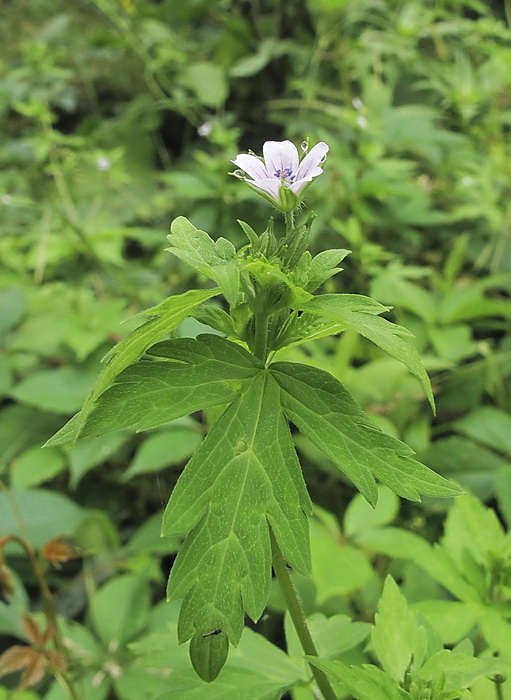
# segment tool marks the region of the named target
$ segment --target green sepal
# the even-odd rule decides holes
[[[241,220],[237,220],[237,222],[240,226],[247,237],[251,246],[255,246],[259,240],[259,236],[257,234],[251,226],[245,222]]]
[[[191,640],[189,650],[190,658],[193,666],[196,672],[201,679],[207,682],[212,682],[218,675],[224,666],[228,656],[229,646],[229,642],[227,637],[220,629],[215,629],[210,632],[205,634],[195,634]]]
[[[266,316],[283,308],[292,307],[303,304],[312,299],[312,295],[303,289],[295,285],[279,266],[262,259],[248,258],[243,265],[243,271],[248,273],[254,285],[258,287],[257,301],[262,308],[253,309],[257,313],[263,312]]]
[[[286,182],[282,182],[282,183],[279,189],[279,202],[274,204],[278,209],[284,213],[288,213],[294,211],[298,206],[300,202],[301,197],[295,194],[293,190],[288,186]]]

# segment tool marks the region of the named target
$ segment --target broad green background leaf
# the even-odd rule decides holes
[[[46,411],[62,414],[71,414],[80,408],[90,391],[94,381],[94,376],[76,367],[63,367],[58,369],[42,370],[32,374],[20,382],[11,390],[10,395],[21,403]]]
[[[307,623],[316,647],[319,657],[325,659],[336,657],[354,648],[366,639],[370,633],[371,625],[366,622],[352,621],[347,615],[339,614],[328,617],[320,613],[315,613],[307,618]],[[288,653],[290,656],[303,657],[303,650],[288,612],[285,617],[285,628]],[[310,669],[306,668],[306,673],[311,674]]]
[[[287,424],[280,410],[278,386],[266,371],[261,371],[251,382],[246,392],[222,414],[186,467],[173,492],[164,516],[163,533],[167,535],[188,535],[174,564],[169,583],[168,594],[171,599],[184,597],[178,637],[183,641],[195,634],[207,634],[216,629],[224,630],[233,644],[238,643],[243,624],[243,609],[254,619],[259,619],[267,600],[270,580],[270,545],[268,528],[270,524],[284,556],[291,566],[304,574],[310,571],[308,529],[305,513],[310,510],[310,504]]]
[[[368,560],[361,551],[350,544],[342,541],[340,530],[333,530],[315,518],[310,521],[311,533],[311,547],[313,580],[315,585],[318,605],[322,604],[330,598],[345,595],[363,587],[371,578],[373,573]]]
[[[198,62],[185,66],[180,78],[181,82],[187,87],[194,92],[200,103],[206,106],[214,108],[222,105],[226,98],[228,93],[228,87],[225,73],[221,67],[215,63],[207,62]]]
[[[495,478],[498,471],[506,466],[507,462],[495,452],[466,437],[458,435],[451,436],[433,441],[421,455],[424,463],[447,478],[453,478],[464,488],[469,490],[485,500],[493,496],[495,489]]]
[[[483,611],[479,605],[449,600],[423,600],[411,604],[411,609],[419,614],[428,621],[440,637],[444,645],[453,645],[469,635],[470,631],[476,624]]]
[[[123,476],[123,480],[127,480],[138,474],[155,472],[174,464],[178,464],[189,458],[200,445],[202,438],[199,428],[191,423],[190,425],[182,424],[171,425],[168,429],[158,432],[147,437],[138,450],[130,466]]]
[[[18,576],[11,568],[10,572],[14,583],[14,594],[8,598],[7,603],[0,599],[0,635],[7,635],[17,637],[24,640],[24,633],[22,627],[22,614],[30,609],[30,599],[21,579]],[[17,549],[17,553],[21,551]]]
[[[83,427],[81,436],[94,435],[130,426],[142,430],[155,427],[199,410],[232,402],[238,394],[243,382],[258,373],[259,362],[240,346],[216,335],[208,334],[192,338],[179,338],[157,344],[150,349],[150,354],[158,357],[160,361],[142,360],[125,370],[107,390],[99,397]]]
[[[86,516],[86,511],[65,496],[40,489],[34,490],[20,490],[12,489],[10,493],[0,492],[0,534],[5,535],[13,534],[28,539],[32,547],[39,547],[54,537],[72,534]]]
[[[453,423],[454,429],[491,448],[503,453],[511,458],[511,415],[493,406],[481,406],[462,418]]]
[[[13,287],[0,292],[0,337],[11,328],[19,323],[25,314],[27,306],[27,302],[24,291],[18,287]]]
[[[313,312],[345,324],[346,328],[351,328],[370,340],[389,354],[405,364],[412,373],[419,379],[434,411],[434,400],[428,375],[423,367],[419,353],[410,340],[413,337],[409,331],[378,316],[389,309],[362,295],[342,294],[319,295],[299,308],[303,310]]]
[[[219,700],[273,700],[280,695],[283,690],[306,682],[310,676],[304,670],[301,660],[290,657],[262,636],[245,627],[238,647],[232,648],[226,664],[220,675],[212,685],[203,681],[192,670],[186,645],[177,645],[177,624],[179,605],[171,602],[166,604],[168,618],[167,627],[151,633],[139,640],[130,644],[130,648],[137,656],[141,665],[154,669],[160,669],[167,673],[167,692],[157,697],[161,700],[172,699]]]
[[[377,500],[376,477],[399,495],[412,500],[420,500],[420,495],[449,496],[461,493],[458,488],[412,458],[413,452],[408,446],[383,432],[370,420],[341,383],[328,373],[312,367],[294,363],[276,363],[270,366],[272,372],[282,389],[282,404],[287,415],[297,427],[304,434],[344,472],[373,506]]]
[[[122,647],[144,628],[147,622],[150,606],[150,591],[146,577],[140,574],[126,574],[108,581],[96,592],[91,601],[90,610],[91,622],[106,648],[112,643]]]
[[[392,557],[412,560],[435,580],[448,590],[454,596],[465,602],[480,602],[479,593],[464,578],[456,569],[455,563],[445,550],[438,546],[432,546],[425,539],[414,533],[395,527],[388,526],[368,531],[363,531],[356,536],[356,542],[372,551],[382,553]]]
[[[378,500],[376,505],[373,509],[362,496],[358,494],[351,500],[346,509],[343,522],[346,535],[351,536],[355,535],[366,530],[370,530],[376,527],[390,523],[397,517],[399,510],[399,500],[391,489],[382,485],[378,485]]]
[[[105,462],[119,450],[119,449],[130,437],[129,431],[122,431],[117,433],[111,433],[104,435],[84,438],[76,443],[70,453],[69,457],[70,465],[71,485],[74,489],[83,477],[93,468]]]
[[[64,455],[57,448],[50,448],[44,451],[39,447],[34,447],[24,452],[11,466],[11,486],[19,489],[23,489],[38,485],[53,478],[57,474],[66,468],[66,461]]]
[[[171,297],[144,312],[142,316],[153,316],[150,320],[137,328],[128,336],[114,347],[105,359],[107,363],[99,377],[93,390],[89,395],[80,413],[72,418],[57,434],[47,442],[47,446],[52,446],[75,440],[79,434],[90,411],[95,401],[113,381],[118,374],[138,360],[141,356],[150,346],[170,333],[191,313],[193,309],[208,299],[218,294],[220,290],[193,290],[180,295]]]

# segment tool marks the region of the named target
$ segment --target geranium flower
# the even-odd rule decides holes
[[[280,210],[284,212],[292,211],[299,205],[305,190],[312,180],[323,172],[320,165],[324,160],[329,149],[328,144],[319,141],[300,161],[298,150],[292,142],[286,141],[266,141],[263,146],[263,159],[251,154],[239,154],[232,162],[240,168],[244,174],[232,173],[243,180],[253,189],[262,194]]]

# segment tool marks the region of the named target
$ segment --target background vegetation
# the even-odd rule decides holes
[[[469,638],[478,657],[503,657],[502,673],[511,673],[511,367],[511,5],[473,0],[160,0],[18,0],[2,8],[0,96],[0,260],[0,534],[24,537],[42,561],[87,700],[153,698],[172,691],[172,698],[209,698],[212,689],[194,676],[185,651],[175,644],[176,607],[164,602],[165,580],[179,542],[159,539],[161,509],[183,465],[205,434],[204,417],[194,416],[139,435],[126,431],[80,441],[72,452],[40,446],[79,408],[97,376],[103,354],[138,323],[131,315],[194,284],[207,285],[164,251],[169,222],[180,214],[214,235],[242,242],[237,217],[263,231],[268,217],[268,205],[228,175],[234,155],[276,139],[325,141],[331,146],[325,173],[309,192],[307,206],[316,212],[314,248],[345,247],[352,249],[343,274],[328,282],[325,290],[364,293],[394,307],[390,317],[411,330],[433,382],[438,411],[433,417],[418,382],[398,363],[350,332],[284,353],[283,357],[325,368],[342,381],[384,430],[408,442],[427,465],[461,484],[468,494],[456,502],[401,503],[383,488],[379,508],[372,512],[306,440],[296,436],[306,479],[317,510],[312,526],[314,582],[296,580],[327,656],[351,663],[376,660],[389,673],[377,645],[366,642],[387,572],[392,574],[410,605],[449,648]],[[275,591],[268,613],[255,629],[273,644],[249,632],[230,663],[238,681],[226,676],[220,698],[274,698],[289,688],[294,700],[311,699],[308,674],[291,631],[283,639],[281,601]],[[46,643],[35,628],[42,593],[26,552],[13,542],[4,546],[3,599],[0,605],[1,650],[28,642],[40,651]],[[0,698],[57,700],[66,694],[47,674],[33,690],[11,695],[20,678],[6,675]],[[511,697],[511,681],[496,684],[482,672],[462,681],[476,699]],[[185,322],[182,335],[199,333],[200,323]],[[24,681],[35,680],[25,667]]]

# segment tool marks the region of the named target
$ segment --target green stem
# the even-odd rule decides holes
[[[274,571],[299,639],[305,654],[312,656],[319,656],[315,645],[307,625],[305,614],[294,585],[292,581],[282,553],[279,548],[274,535],[270,527],[270,535],[272,551],[273,567]],[[310,664],[311,669],[317,684],[325,700],[336,700],[337,696],[324,672]]]
[[[255,317],[255,338],[254,353],[256,357],[260,359],[265,363],[267,358],[268,350],[267,351],[268,339],[268,316],[261,314]]]
[[[286,234],[288,237],[294,228],[294,213],[292,210],[291,212],[287,212],[284,214],[285,218]]]
[[[497,700],[504,700],[504,696],[502,686],[503,679],[495,680],[494,678],[496,693]]]

